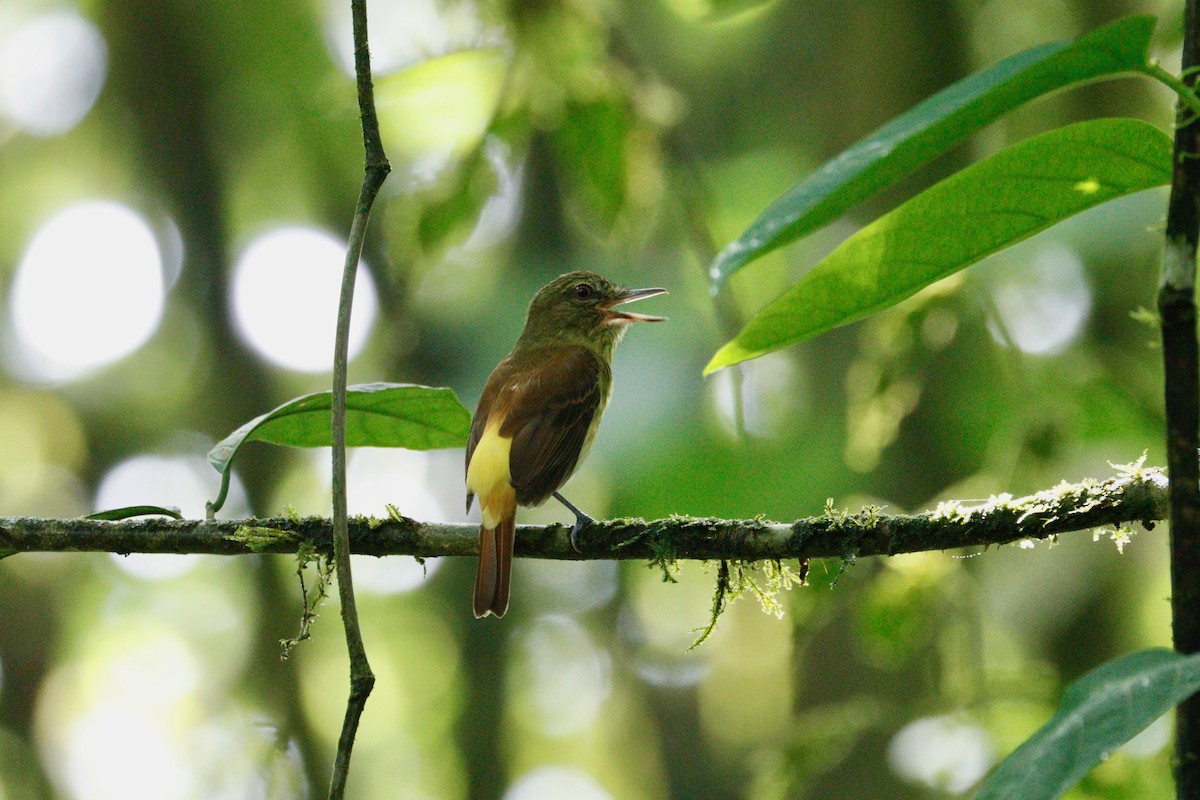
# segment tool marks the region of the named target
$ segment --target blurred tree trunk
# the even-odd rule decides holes
[[[504,743],[504,712],[508,686],[506,682],[508,657],[507,646],[511,628],[492,619],[467,624],[462,657],[466,696],[457,728],[458,744],[464,758],[468,780],[467,796],[475,800],[500,800],[509,784],[509,771]],[[463,598],[469,597],[464,583]]]
[[[281,660],[280,640],[294,636],[299,623],[300,606],[298,581],[287,582],[283,579],[277,559],[261,556],[252,559],[254,583],[257,594],[255,608],[262,610],[256,633],[252,640],[255,644],[248,666],[248,677],[265,707],[279,714],[275,721],[280,733],[278,746],[294,741],[301,757],[306,779],[313,797],[319,797],[329,782],[330,753],[323,752],[302,702],[298,672],[300,653],[295,660]]]
[[[218,438],[268,407],[269,387],[262,368],[237,339],[229,312],[229,274],[225,186],[222,181],[222,159],[212,152],[214,121],[208,117],[220,88],[205,44],[222,40],[226,33],[215,28],[219,17],[189,3],[152,0],[128,0],[104,5],[100,22],[110,48],[111,89],[121,92],[119,104],[129,110],[130,136],[138,143],[140,162],[148,168],[151,185],[167,200],[167,208],[179,226],[184,245],[184,264],[176,289],[204,329],[201,341],[212,348],[208,374],[194,376],[194,385],[203,387],[204,402],[185,407],[198,416],[186,422]],[[101,470],[132,446],[131,437],[100,437],[93,466]],[[252,497],[271,483],[271,470],[244,469]]]

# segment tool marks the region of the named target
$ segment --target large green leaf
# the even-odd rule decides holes
[[[985,780],[974,800],[1046,800],[1059,797],[1077,783],[1084,775],[1163,714],[1200,689],[1200,655],[1185,656],[1167,649],[1152,649],[1134,653],[1101,666],[1074,682],[1064,694],[1061,706],[1051,720],[1007,757]]]
[[[722,346],[705,369],[705,374],[771,352],[896,304],[926,286],[1077,213],[1122,195],[1168,183],[1171,177],[1171,139],[1149,123],[1131,119],[1106,119],[1079,123],[1054,130],[1012,146],[946,179],[851,236],[786,292],[753,317],[735,339]]]
[[[400,447],[417,450],[460,447],[465,445],[470,425],[470,414],[450,389],[403,384],[376,383],[349,387],[347,391],[346,446]],[[210,506],[214,512],[223,504],[227,488],[229,464],[244,442],[257,441],[295,447],[331,446],[331,392],[326,391],[299,397],[244,424],[216,445],[208,454],[208,460],[223,477],[222,493]]]
[[[470,425],[470,414],[450,389],[404,384],[376,383],[349,387],[347,391],[346,446],[400,447],[417,450],[460,447],[465,445]],[[216,445],[209,453],[208,460],[219,471],[224,471],[242,444],[251,440],[295,447],[331,446],[331,392],[325,391],[296,398],[244,424]]]
[[[717,287],[746,263],[795,240],[841,216],[848,209],[910,173],[1008,111],[1042,95],[1080,83],[1148,69],[1148,52],[1155,19],[1147,15],[1122,18],[1071,42],[1051,43],[1016,54],[956,83],[912,108],[839,154],[770,205],[742,235],[718,254],[710,269],[710,276]]]

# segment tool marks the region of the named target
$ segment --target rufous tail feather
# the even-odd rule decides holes
[[[501,517],[495,528],[481,526],[479,559],[473,599],[475,617],[480,618],[490,613],[502,618],[508,609],[515,531],[515,513]]]

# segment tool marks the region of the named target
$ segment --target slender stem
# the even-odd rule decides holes
[[[215,515],[223,506],[227,498],[230,484],[232,470],[227,468],[221,472],[221,486],[217,497],[213,500],[206,503],[206,515],[207,519],[211,520],[215,519]]]
[[[1177,94],[1179,102],[1189,110],[1192,116],[1200,115],[1200,99],[1192,89],[1193,84],[1188,82],[1190,80],[1194,82],[1194,70],[1183,70],[1183,80],[1164,69],[1155,61],[1144,66],[1144,73],[1161,82]]]
[[[1197,242],[1200,237],[1200,123],[1194,113],[1175,130],[1173,178],[1167,213],[1162,279],[1157,301],[1162,325],[1169,495],[1173,638],[1176,650],[1186,654],[1200,652],[1200,430],[1200,356],[1197,343],[1195,288]],[[1200,697],[1193,697],[1178,706],[1175,773],[1178,798],[1200,798]],[[1200,20],[1197,16],[1197,0],[1186,0],[1181,68],[1189,91],[1196,83],[1195,65],[1200,64]]]
[[[362,712],[375,680],[368,661],[359,623],[351,571],[347,502],[345,437],[349,327],[357,270],[374,201],[390,169],[382,147],[374,105],[368,41],[366,0],[351,0],[357,86],[365,154],[364,178],[351,226],[339,302],[334,356],[331,418],[332,451],[333,547],[341,610],[350,661],[350,690],[329,789],[329,800],[340,800],[344,795],[352,750]]]

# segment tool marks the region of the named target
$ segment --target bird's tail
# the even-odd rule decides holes
[[[510,512],[502,515],[493,529],[481,525],[478,567],[474,590],[474,614],[477,619],[492,613],[498,618],[503,616],[508,609],[515,533],[515,506]]]

